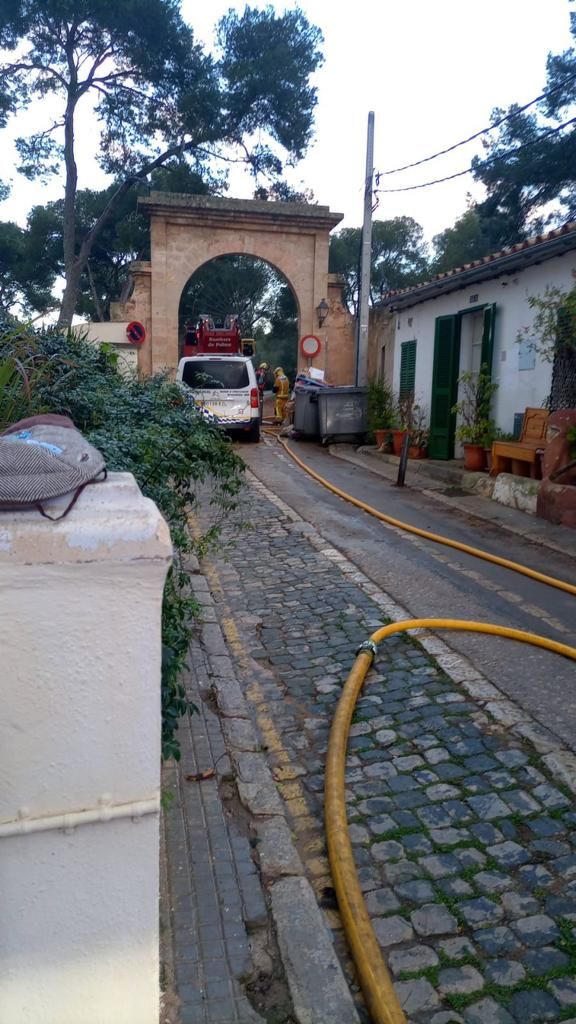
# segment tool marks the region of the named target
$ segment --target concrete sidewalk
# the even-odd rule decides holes
[[[489,523],[557,553],[564,554],[571,558],[576,558],[576,532],[500,504],[478,494],[466,494],[446,482],[435,479],[426,473],[425,460],[408,462],[405,485],[413,490],[418,490],[448,508],[457,510],[484,522]],[[347,444],[330,445],[329,451],[331,455],[378,475],[395,485],[398,471],[397,466],[379,454],[376,448],[363,447],[359,449]]]

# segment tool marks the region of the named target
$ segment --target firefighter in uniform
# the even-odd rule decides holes
[[[282,423],[284,419],[285,408],[289,398],[289,383],[288,379],[284,373],[282,367],[277,367],[274,371],[274,386],[273,390],[275,395],[275,401],[274,416],[276,420]]]
[[[265,389],[266,380],[266,376],[268,372],[269,367],[266,362],[262,362],[259,366],[256,371],[256,378],[258,387],[262,395]]]
[[[262,362],[255,371],[258,390],[259,402],[260,418],[263,419],[264,411],[264,395],[266,383],[266,376],[269,368],[267,362]]]

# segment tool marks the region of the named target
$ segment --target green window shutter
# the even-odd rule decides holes
[[[416,355],[416,348],[417,344],[416,340],[413,340],[402,343],[401,348],[400,376],[399,389],[399,397],[403,398],[410,394],[414,395],[415,383]]]
[[[454,455],[455,414],[451,410],[457,400],[458,378],[460,351],[460,319],[458,315],[438,317],[435,323],[434,359],[433,365],[429,449],[429,458],[448,460]]]
[[[492,370],[494,337],[494,329],[496,305],[492,304],[485,306],[483,316],[483,330],[481,350],[481,365],[486,366],[489,374]]]

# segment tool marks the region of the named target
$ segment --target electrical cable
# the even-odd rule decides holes
[[[576,78],[576,73],[569,76],[561,83],[550,90],[541,94],[522,106],[496,120],[493,124],[446,148],[419,160],[388,170],[375,173],[377,179],[416,167],[445,155],[465,145],[494,130],[525,111],[537,103],[546,99],[562,89],[567,84]]]
[[[503,160],[532,146],[536,145],[557,134],[565,128],[570,126],[576,123],[576,117],[565,122],[536,139],[530,141],[519,146],[487,159],[484,163],[493,163],[499,160]],[[476,168],[472,166],[456,173],[416,185],[397,188],[375,189],[374,194],[394,193],[405,192],[424,188],[455,179],[473,172]]]

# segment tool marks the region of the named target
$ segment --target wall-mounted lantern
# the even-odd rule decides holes
[[[329,312],[329,306],[325,298],[322,298],[316,310],[317,313],[319,326],[321,327],[326,319]]]

